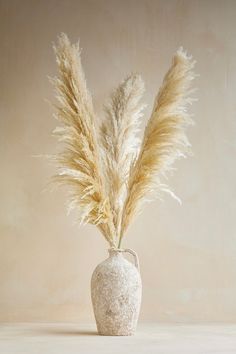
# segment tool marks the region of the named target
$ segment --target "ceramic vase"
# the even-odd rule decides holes
[[[111,248],[109,251],[109,257],[97,266],[93,273],[91,281],[91,295],[94,313],[96,321],[98,333],[101,335],[114,336],[124,336],[133,335],[135,332],[139,315],[141,301],[142,285],[139,268],[139,263],[137,254],[133,250],[127,249],[117,249]],[[124,258],[124,253],[130,253],[134,259],[134,264]]]

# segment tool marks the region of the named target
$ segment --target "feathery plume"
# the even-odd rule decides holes
[[[166,75],[155,101],[152,113],[145,130],[142,145],[137,160],[131,171],[128,183],[128,193],[123,210],[120,243],[123,236],[134,215],[141,207],[145,201],[145,197],[151,191],[156,190],[160,190],[168,191],[167,187],[160,182],[160,177],[170,171],[174,161],[188,153],[190,149],[190,145],[186,136],[185,131],[187,126],[192,123],[191,117],[186,110],[187,105],[194,101],[188,96],[193,90],[189,90],[191,82],[195,76],[192,70],[195,64],[187,54],[180,48],[173,58],[172,65]]]
[[[101,145],[103,153],[103,158],[106,186],[113,216],[113,221],[116,233],[116,239],[120,237],[120,232],[122,211],[127,191],[127,180],[129,176],[130,168],[138,152],[139,142],[137,135],[140,119],[142,115],[142,111],[145,106],[139,103],[144,91],[144,84],[140,76],[136,74],[131,74],[124,80],[112,94],[109,102],[104,106],[106,115],[103,121],[100,129]]]
[[[69,40],[64,33],[59,38],[58,46],[54,47],[59,71],[59,77],[52,80],[55,86],[58,101],[57,110],[57,119],[63,124],[55,129],[54,133],[64,144],[64,150],[57,155],[56,160],[59,165],[57,173],[54,177],[58,183],[73,186],[70,195],[70,208],[77,208],[79,212],[79,221],[82,223],[90,223],[97,226],[110,244],[114,245],[113,239],[114,229],[109,201],[106,197],[102,179],[98,142],[95,127],[95,116],[91,97],[87,87],[81,63],[79,44],[75,45],[71,45]]]

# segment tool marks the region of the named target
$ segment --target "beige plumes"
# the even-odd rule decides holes
[[[128,195],[123,210],[122,224],[120,237],[120,241],[136,212],[143,204],[148,193],[153,190],[162,191],[160,190],[169,191],[166,186],[161,184],[160,177],[170,170],[173,163],[178,158],[183,157],[190,149],[190,145],[186,136],[185,131],[187,126],[192,123],[191,117],[187,112],[186,108],[193,100],[188,96],[191,92],[190,87],[191,81],[195,76],[192,70],[195,64],[185,52],[180,48],[173,58],[172,65],[164,78],[163,83],[155,100],[153,110],[150,118],[146,127],[141,148],[136,162],[130,174],[128,185]]]
[[[141,208],[150,192],[170,191],[161,181],[161,176],[165,175],[171,168],[174,161],[188,152],[190,145],[185,134],[186,128],[192,121],[186,110],[187,106],[193,100],[189,97],[191,80],[195,77],[192,71],[195,63],[181,49],[175,54],[171,67],[165,77],[161,88],[155,100],[153,111],[146,127],[141,145],[137,137],[140,119],[144,106],[139,103],[145,89],[140,75],[132,74],[125,79],[112,94],[110,99],[105,106],[105,117],[102,123],[98,134],[95,125],[95,116],[91,96],[87,88],[85,79],[81,64],[79,45],[71,45],[66,35],[62,34],[55,50],[59,72],[58,77],[52,80],[55,86],[58,103],[56,107],[57,111],[57,118],[61,125],[55,129],[54,133],[63,144],[64,148],[55,158],[58,164],[58,170],[54,179],[61,184],[69,185],[69,208],[77,208],[80,223],[89,223],[97,226],[111,246],[120,247],[123,236],[134,216]]]
[[[54,133],[64,144],[64,150],[58,154],[57,159],[59,166],[55,180],[60,183],[72,186],[70,194],[70,208],[77,208],[79,212],[79,221],[82,223],[89,223],[97,225],[109,243],[113,246],[113,228],[109,202],[105,195],[104,184],[102,181],[100,156],[95,127],[95,120],[93,107],[91,97],[88,91],[81,64],[80,57],[79,45],[71,45],[66,35],[62,34],[59,40],[58,46],[54,48],[56,55],[59,72],[59,78],[52,79],[56,89],[58,103],[57,108],[57,118],[63,125],[55,129]]]
[[[144,105],[140,104],[140,100],[144,92],[144,84],[140,76],[135,74],[132,74],[124,80],[112,94],[110,100],[105,106],[106,117],[102,123],[100,131],[102,150],[103,148],[103,157],[105,177],[106,186],[113,216],[113,221],[115,228],[115,237],[118,240],[120,234],[122,211],[127,192],[127,180],[129,176],[131,165],[136,157],[139,145],[139,141],[136,136],[139,126],[140,119]]]

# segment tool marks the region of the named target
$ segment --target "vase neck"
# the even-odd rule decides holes
[[[125,251],[123,249],[115,248],[113,247],[109,249],[108,250],[110,258],[112,256],[116,256],[123,255],[121,254]]]
[[[108,248],[109,256],[110,257],[123,257],[123,253],[128,253],[132,255],[133,256],[134,264],[138,271],[140,271],[139,266],[139,259],[137,254],[134,250],[130,249],[123,249],[112,247],[109,250]]]

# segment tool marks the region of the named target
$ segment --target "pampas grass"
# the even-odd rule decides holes
[[[160,177],[170,171],[175,160],[186,156],[186,153],[190,152],[190,144],[185,133],[187,126],[193,122],[187,111],[187,106],[192,103],[193,99],[188,96],[194,90],[189,90],[191,82],[195,76],[192,70],[196,63],[186,54],[181,47],[173,57],[172,64],[164,79],[161,87],[155,100],[152,113],[145,130],[141,149],[135,164],[131,171],[128,183],[128,195],[124,205],[120,238],[120,242],[133,217],[137,211],[144,203],[148,194],[153,190],[158,192],[163,191],[171,193],[172,197],[174,195],[167,186],[161,183]]]
[[[57,107],[57,119],[63,124],[56,128],[54,133],[64,145],[64,150],[58,154],[57,160],[59,167],[56,176],[53,178],[59,183],[72,186],[70,193],[69,200],[69,209],[78,208],[79,223],[90,223],[98,227],[110,245],[114,245],[113,240],[113,228],[111,210],[102,179],[102,174],[100,157],[97,134],[95,128],[95,116],[92,103],[91,96],[87,88],[81,64],[79,44],[75,45],[71,45],[66,35],[63,34],[59,39],[58,46],[54,47],[59,71],[59,77],[54,79],[53,83],[55,87],[58,104]]]
[[[180,48],[174,56],[172,64],[164,79],[163,83],[155,100],[153,110],[145,130],[142,142],[136,137],[144,105],[139,102],[144,92],[144,85],[140,75],[132,74],[125,79],[112,94],[109,100],[104,107],[105,117],[97,130],[91,96],[88,90],[81,64],[79,44],[72,45],[66,35],[62,34],[55,49],[59,75],[53,81],[56,91],[57,102],[56,109],[60,126],[55,129],[54,133],[63,145],[63,149],[56,157],[58,168],[54,179],[57,183],[69,186],[69,209],[77,209],[79,222],[92,224],[97,226],[111,247],[120,247],[122,239],[135,214],[140,211],[149,194],[155,190],[158,197],[162,191],[167,191],[174,195],[161,181],[161,177],[165,175],[170,171],[175,160],[186,155],[191,148],[185,133],[187,126],[192,122],[190,116],[187,112],[187,107],[193,100],[189,97],[191,81],[194,77],[193,71],[194,63],[188,55]]]
[[[104,168],[106,187],[112,210],[114,229],[115,227],[115,240],[119,239],[121,227],[123,206],[127,193],[127,180],[129,176],[131,165],[134,161],[136,157],[139,145],[139,141],[137,135],[139,123],[144,105],[139,103],[144,91],[144,83],[139,75],[132,74],[125,79],[113,93],[109,102],[104,106],[106,117],[101,125],[100,131],[101,143],[103,155]]]

